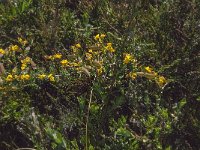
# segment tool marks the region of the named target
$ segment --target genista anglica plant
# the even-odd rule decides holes
[[[0,111],[0,149],[4,150],[23,149],[53,150],[68,149],[123,149],[128,150],[153,149],[168,150],[179,149],[184,150],[199,149],[200,132],[199,123],[200,90],[199,55],[199,21],[200,2],[185,0],[155,0],[119,1],[109,0],[94,1],[84,0],[80,1],[62,0],[35,0],[15,1],[10,0],[7,4],[0,2]]]

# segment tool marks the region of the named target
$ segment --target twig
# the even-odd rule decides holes
[[[17,149],[15,150],[35,150],[37,149],[29,148],[19,148]]]
[[[93,90],[93,88],[92,88],[90,93],[90,97],[89,101],[87,114],[86,119],[86,132],[85,130],[86,134],[85,132],[86,140],[85,146],[86,148],[85,149],[87,150],[88,148],[88,123],[90,110],[92,98]]]

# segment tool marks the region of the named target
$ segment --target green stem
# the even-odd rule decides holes
[[[90,97],[88,107],[86,119],[86,128],[85,135],[86,137],[85,150],[88,150],[88,126],[89,116],[91,104],[93,91],[93,88],[92,88],[90,93]]]

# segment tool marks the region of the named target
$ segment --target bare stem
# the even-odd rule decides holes
[[[90,97],[88,107],[86,119],[86,129],[85,133],[86,139],[85,147],[87,147],[84,149],[88,150],[88,123],[90,110],[92,98],[93,91],[93,87],[90,92]]]

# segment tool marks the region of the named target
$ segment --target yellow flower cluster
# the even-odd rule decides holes
[[[147,77],[148,79],[148,75],[150,79],[154,78],[156,82],[160,87],[164,86],[165,83],[166,85],[167,81],[165,78],[165,77],[157,75],[159,74],[153,71],[153,68],[152,68],[148,66],[144,68],[145,70],[148,74],[147,73]]]
[[[84,48],[86,46],[82,47],[80,43],[74,44],[76,45],[71,46],[71,50],[73,50],[73,54],[66,57],[65,59],[62,54],[58,53],[45,57],[48,59],[53,60],[57,60],[55,64],[59,63],[63,70],[75,70],[79,73],[84,73],[88,75],[89,77],[93,72],[95,76],[101,76],[104,72],[108,71],[108,73],[113,74],[115,73],[115,65],[118,57],[113,54],[114,55],[110,54],[116,51],[113,47],[113,44],[109,42],[110,43],[104,43],[103,40],[106,36],[105,34],[97,34],[93,39],[97,42],[92,46],[88,48],[87,47],[87,52]],[[134,80],[135,79],[139,76],[140,77],[144,77],[150,80],[154,80],[161,88],[167,81],[164,76],[161,76],[153,70],[153,68],[146,66],[147,67],[142,67],[142,71],[141,72],[137,72],[137,68],[129,73],[126,72],[128,77]],[[12,73],[6,76],[5,79],[8,83],[15,80],[20,81],[25,81],[29,80],[34,77],[41,80],[47,80],[51,82],[55,82],[55,76],[52,74],[43,74],[45,73],[38,74],[31,76],[24,71],[18,75],[16,75],[17,70],[17,67],[12,70]],[[136,59],[134,59],[133,55],[129,53],[124,53],[123,56],[123,64],[128,64],[135,65]],[[32,64],[32,61],[30,57],[25,57],[25,58],[21,60],[21,70],[25,70],[26,69],[28,64]],[[19,46],[17,45],[11,45],[9,48],[10,51],[17,51],[21,50]],[[22,45],[26,45],[28,43],[27,41],[22,39],[23,38],[18,38],[18,42]],[[5,54],[5,50],[4,50],[0,48],[0,54]],[[129,68],[125,68],[125,71],[129,70],[132,67],[127,67]],[[112,56],[112,59],[106,59],[110,56]],[[109,70],[105,70],[105,68],[111,69]],[[127,65],[123,65],[124,68]],[[67,66],[67,69],[63,68]],[[83,52],[86,51],[85,53]],[[79,52],[81,53],[76,53]]]
[[[105,48],[106,50],[112,53],[116,51],[115,50],[112,46],[112,43],[107,43],[106,47]]]
[[[10,45],[9,50],[12,51],[19,51],[20,49],[18,45]]]
[[[4,51],[1,47],[0,50],[0,54],[4,55],[5,53],[5,49]]]
[[[81,48],[81,44],[79,43],[78,43],[74,46],[77,48]]]
[[[88,52],[85,53],[85,59],[89,61],[91,62],[89,63],[91,63],[96,60],[100,58],[100,54],[101,52],[99,48],[99,50],[95,50],[94,48],[94,50],[90,48],[89,50],[88,48]]]
[[[61,59],[62,58],[62,54],[58,53],[57,54],[46,56],[44,57],[49,60]]]
[[[18,40],[18,42],[24,46],[29,42],[27,40],[23,40],[23,39],[19,37]]]
[[[57,59],[61,59],[62,56],[63,55],[58,53],[52,56],[54,57],[52,58]]]
[[[44,74],[39,74],[38,77],[39,79],[44,80],[46,77],[46,75]]]
[[[86,60],[91,60],[93,56],[92,55],[91,53],[86,53]]]
[[[5,80],[9,82],[10,82],[16,79],[19,80],[26,81],[24,80],[29,80],[30,79],[30,75],[26,74],[18,75],[20,76],[14,75],[9,74],[6,78]]]
[[[25,59],[21,60],[21,63],[28,64],[26,63],[30,63],[31,59],[30,57],[26,57]]]
[[[22,70],[26,69],[27,65],[28,64],[22,64],[21,66],[21,70]]]
[[[50,74],[46,77],[48,77],[49,81],[54,82],[55,81],[55,77],[51,74]]]
[[[18,80],[19,82],[19,80],[23,81],[30,80],[30,75],[29,74],[15,75],[10,74],[4,79],[8,82],[12,82],[10,81]],[[37,78],[42,80],[47,79],[52,82],[56,81],[55,80],[55,76],[54,78],[53,74],[46,75],[44,74],[39,74],[38,76],[37,74]]]
[[[47,56],[44,57],[48,60],[48,59],[51,60],[60,59],[62,60],[59,61],[61,62],[59,62],[62,67],[76,67],[80,66],[80,63],[82,62],[69,62],[67,59],[61,59],[62,57],[62,54],[58,54],[60,53],[56,54]],[[81,48],[81,45],[79,44],[74,45],[76,46],[72,46],[73,48],[74,49]]]
[[[131,54],[127,53],[124,53],[124,58],[123,63],[126,64],[130,63],[131,62],[135,62],[136,61]]]
[[[23,70],[27,68],[27,63],[28,65],[31,61],[31,58],[29,57],[24,58],[26,59],[21,60],[21,64],[22,62],[21,66],[21,70]]]
[[[145,72],[155,77],[156,76],[159,74],[157,73],[154,71],[152,70],[154,69],[148,66],[146,67],[144,67]]]
[[[15,78],[14,79],[13,75],[8,75],[5,80],[11,82],[9,81],[13,81]]]
[[[157,84],[161,87],[165,85],[167,82],[167,81],[164,76],[157,75],[159,74],[152,70],[154,69],[148,66],[146,67],[144,67],[144,70],[146,71],[142,72],[131,72],[126,76],[132,79],[136,79],[137,76],[144,77],[150,80],[155,80]]]
[[[78,62],[71,62],[69,65],[69,66],[74,67],[79,67],[81,62],[76,63]]]
[[[152,73],[153,69],[148,66],[146,68],[145,66],[145,71],[149,72],[147,73]]]
[[[20,77],[21,80],[29,80],[30,79],[30,75],[26,74],[22,74]]]
[[[100,76],[103,72],[104,69],[101,65],[101,67],[97,69],[97,75]]]
[[[52,82],[55,82],[55,76],[54,78],[53,74],[46,75],[44,74],[40,74],[36,77],[41,80],[47,79]]]
[[[75,55],[79,50],[81,48],[82,48],[81,44],[79,43],[76,44],[72,46],[71,47],[72,50]]]
[[[103,34],[97,34],[94,38],[95,40],[100,42],[101,44],[102,42],[102,41],[105,37],[107,35]]]
[[[167,82],[168,81],[164,78],[166,77],[160,76],[159,76],[156,81],[157,83],[160,87],[164,86]]]
[[[65,67],[69,65],[69,63],[67,59],[65,59],[61,61],[60,62],[63,67]]]

